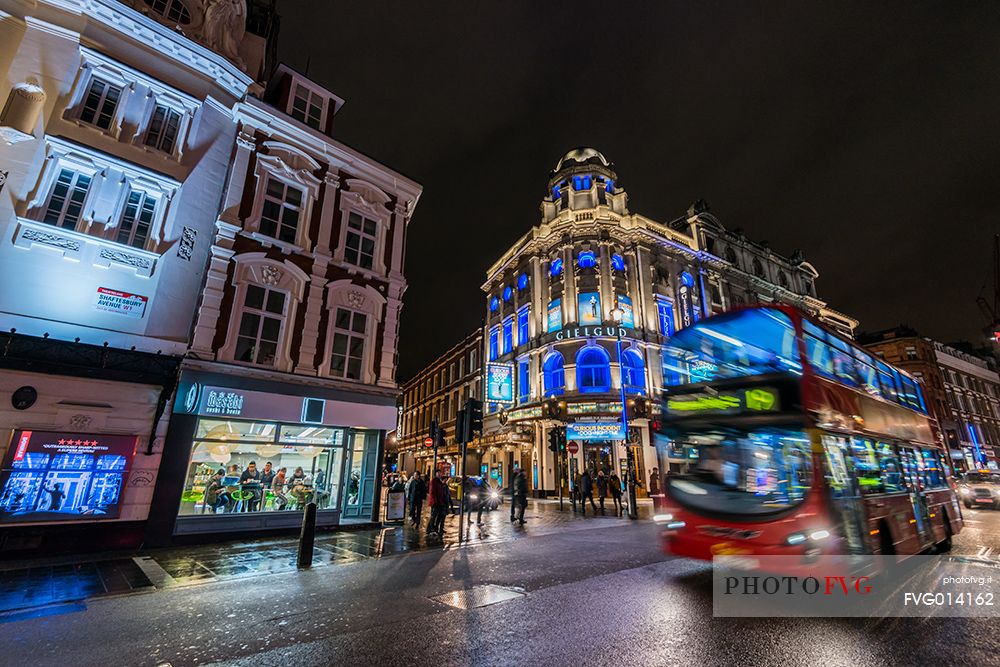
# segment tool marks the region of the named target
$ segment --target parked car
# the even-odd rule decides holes
[[[965,473],[957,483],[957,490],[966,508],[979,507],[989,507],[995,509],[1000,508],[1000,473],[986,470]]]

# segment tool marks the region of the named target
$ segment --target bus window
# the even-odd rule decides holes
[[[831,335],[826,338],[831,345],[833,366],[833,370],[837,380],[844,385],[854,388],[858,387],[860,383],[857,374],[852,353],[852,348],[845,342]]]
[[[927,449],[921,449],[920,454],[923,464],[922,469],[925,482],[927,487],[932,488],[938,488],[946,486],[946,481],[943,467],[941,464],[939,452]]]
[[[718,379],[786,372],[801,374],[794,329],[788,316],[777,310],[761,308],[723,314],[687,327],[674,335],[663,351],[664,380],[668,385],[705,382]]]
[[[920,382],[916,382],[915,385],[916,393],[916,397],[918,401],[919,405],[919,411],[927,415],[927,409],[923,391]]]
[[[854,464],[861,492],[865,494],[875,494],[884,492],[883,478],[879,460],[874,444],[871,440],[854,437],[851,442]]]
[[[801,503],[811,483],[811,456],[808,439],[802,431],[777,430],[764,432],[742,432],[699,437],[697,442],[690,441],[682,443],[695,457],[682,474],[667,476],[670,496],[692,510],[742,517],[759,517],[784,511]]]
[[[856,369],[859,377],[861,388],[871,395],[877,396],[881,396],[881,392],[879,386],[877,371],[874,364],[874,360],[867,354],[859,349],[855,349],[854,353],[856,365]]]
[[[887,400],[895,402],[897,399],[897,390],[896,383],[894,379],[893,369],[883,362],[876,361],[878,372],[879,381],[881,386],[881,395]]]
[[[908,487],[912,491],[918,491],[923,489],[923,480],[921,474],[921,466],[919,458],[912,448],[905,447],[900,447],[899,450],[903,475]]]
[[[898,458],[890,444],[879,442],[876,446],[882,477],[884,491],[887,493],[896,493],[905,491],[900,464]]]

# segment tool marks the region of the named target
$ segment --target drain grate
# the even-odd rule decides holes
[[[495,585],[483,585],[467,589],[458,590],[430,598],[434,600],[461,609],[470,609],[482,607],[526,596],[524,592],[519,590]]]

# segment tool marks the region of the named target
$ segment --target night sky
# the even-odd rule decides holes
[[[820,272],[817,289],[832,307],[860,319],[862,331],[905,323],[944,341],[976,338],[985,323],[974,301],[984,285],[991,285],[991,237],[1000,230],[1000,5],[994,2],[655,2],[450,2],[313,2],[281,0],[280,58],[309,75],[348,101],[334,122],[334,136],[423,184],[425,190],[409,228],[399,379],[404,380],[479,324],[485,307],[479,288],[489,265],[536,222],[550,170],[568,148],[593,145],[614,162],[633,211],[664,221],[680,216],[696,200],[703,197],[723,223],[785,254],[799,247]]]

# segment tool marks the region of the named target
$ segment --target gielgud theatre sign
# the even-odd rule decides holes
[[[558,331],[555,335],[555,340],[560,341],[580,338],[597,337],[612,337],[619,336],[623,338],[628,337],[631,330],[625,327],[609,325],[603,325],[601,326],[568,327]]]

